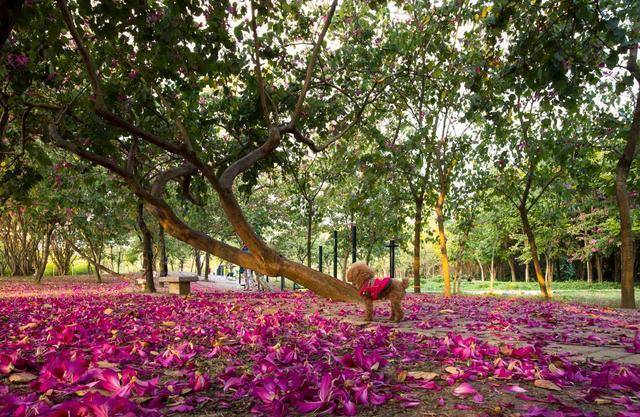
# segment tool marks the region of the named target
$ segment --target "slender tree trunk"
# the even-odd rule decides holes
[[[629,198],[627,188],[627,182],[630,169],[635,156],[636,150],[640,135],[640,93],[638,93],[636,99],[631,127],[629,131],[626,144],[623,152],[618,161],[617,165],[615,186],[617,203],[620,221],[620,235],[621,243],[620,247],[621,269],[621,307],[626,308],[636,308],[634,289],[634,246]],[[632,54],[630,59],[637,59],[636,54]]]
[[[481,281],[483,282],[485,281],[485,277],[483,265],[479,257],[476,257],[477,262],[479,266],[481,274]]]
[[[447,252],[447,241],[445,231],[443,210],[446,194],[442,189],[439,193],[435,208],[438,231],[438,238],[440,250],[440,256],[442,268],[442,273],[444,285],[444,297],[451,297],[451,292],[450,273],[449,262]]]
[[[195,262],[197,275],[199,278],[202,274],[202,270],[203,268],[200,250],[196,249],[194,255]]]
[[[205,281],[207,281],[209,280],[209,276],[211,271],[210,266],[210,254],[206,252],[205,257],[204,276]]]
[[[168,274],[168,263],[166,249],[166,239],[165,235],[164,230],[161,224],[159,224],[158,247],[159,245],[159,262],[160,264],[158,277],[166,277]]]
[[[312,256],[312,230],[313,212],[311,208],[307,211],[306,238],[306,263],[307,267],[311,268]]]
[[[533,262],[536,278],[539,285],[542,296],[546,299],[551,298],[551,294],[546,285],[545,279],[543,275],[539,260],[537,247],[534,235],[529,222],[528,216],[528,212],[525,207],[519,207],[519,211],[524,231],[528,241]]]
[[[551,292],[553,282],[554,274],[554,261],[549,257],[547,258],[548,266],[548,271],[546,275],[546,282],[548,291]]]
[[[585,262],[586,269],[587,273],[587,281],[590,285],[593,281],[593,278],[591,258],[587,258]]]
[[[421,293],[420,273],[421,261],[421,239],[423,206],[424,202],[421,198],[415,201],[415,205],[416,215],[415,213],[413,248],[413,277],[414,293]]]
[[[43,278],[46,267],[49,257],[49,253],[51,238],[54,228],[53,224],[48,227],[45,237],[44,245],[43,250],[43,254],[40,265],[39,265],[35,275],[35,282],[39,284],[41,283]]]
[[[602,283],[603,281],[603,270],[602,261],[602,257],[599,253],[595,255],[596,270],[598,283]]]
[[[530,262],[527,261],[525,265],[525,282],[527,282],[527,284],[530,280]]]
[[[514,260],[510,257],[507,258],[511,274],[511,280],[512,282],[516,282],[517,281],[516,276],[516,272]]]
[[[142,235],[143,247],[143,265],[145,280],[145,291],[152,293],[156,292],[153,276],[153,242],[152,235],[144,219],[144,206],[141,200],[137,206],[137,223]]]
[[[495,263],[494,265],[495,256],[493,253],[492,255],[490,267],[490,293],[493,293],[495,277],[496,273],[495,272]]]

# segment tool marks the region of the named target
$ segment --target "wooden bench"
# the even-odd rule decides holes
[[[190,283],[198,281],[198,277],[194,274],[182,274],[173,274],[166,277],[162,277],[158,280],[162,283],[168,284],[168,292],[171,294],[186,295],[190,294]]]

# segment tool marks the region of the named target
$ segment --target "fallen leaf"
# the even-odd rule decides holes
[[[176,322],[172,321],[165,321],[161,323],[163,326],[170,327],[174,327],[176,326]]]
[[[114,311],[110,308],[108,308],[104,310],[103,313],[103,314],[108,315],[112,314],[113,312]]]
[[[438,375],[438,374],[434,372],[418,371],[410,371],[412,372],[408,372],[408,375],[414,378],[419,379],[423,379],[429,381],[435,379]]]
[[[464,372],[459,369],[455,367],[451,366],[445,368],[445,371],[450,374],[455,375],[460,375]]]
[[[117,364],[106,361],[99,361],[95,363],[101,368],[118,369],[118,365]]]
[[[31,322],[25,325],[20,327],[20,330],[25,330],[37,327],[39,323]]]
[[[31,373],[25,372],[21,372],[23,373],[16,373],[9,376],[9,381],[15,383],[25,383],[30,382],[38,378],[37,375],[35,375]]]
[[[402,370],[396,373],[396,381],[399,382],[403,382],[405,381],[408,374],[409,374],[406,370]]]
[[[561,388],[557,385],[551,381],[542,379],[538,379],[534,381],[534,385],[537,387],[546,389],[550,390],[561,391]]]

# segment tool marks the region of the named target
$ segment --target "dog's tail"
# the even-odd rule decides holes
[[[409,287],[410,283],[409,278],[403,278],[402,281],[402,285],[404,289],[407,289]]]

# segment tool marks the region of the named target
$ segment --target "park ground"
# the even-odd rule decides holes
[[[0,416],[138,416],[181,415],[226,416],[323,414],[377,416],[515,416],[530,417],[595,416],[640,417],[640,312],[568,302],[544,302],[537,299],[473,295],[445,299],[435,294],[409,295],[404,304],[406,319],[400,323],[390,323],[386,303],[377,304],[375,322],[363,323],[361,306],[324,301],[305,291],[274,293],[225,292],[215,283],[196,283],[189,297],[136,293],[130,280],[110,278],[103,284],[93,283],[91,277],[55,277],[38,286],[25,279],[2,278],[0,290]]]

